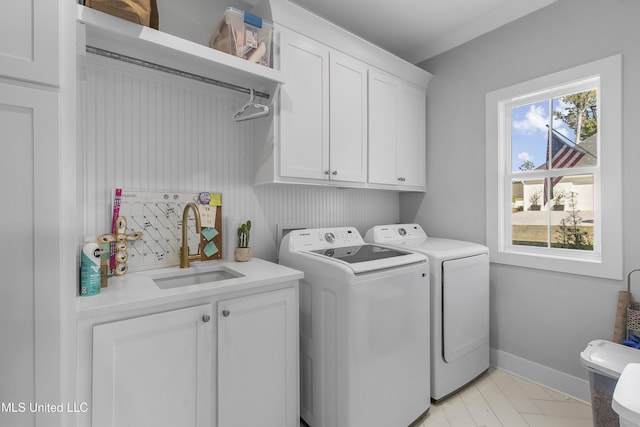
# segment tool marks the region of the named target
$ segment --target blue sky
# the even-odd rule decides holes
[[[512,171],[519,171],[519,166],[527,160],[532,161],[537,168],[546,161],[547,138],[549,119],[549,100],[539,102],[520,106],[512,109]],[[571,140],[575,140],[575,133],[562,121],[554,118],[553,123],[554,129],[567,137]],[[566,105],[558,98],[553,99],[553,110],[563,110]]]

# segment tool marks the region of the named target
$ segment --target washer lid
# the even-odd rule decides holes
[[[404,251],[398,249],[372,244],[362,244],[364,245],[337,247],[333,248],[321,249],[309,251],[309,253],[332,259],[348,265],[356,274],[365,272],[397,267],[418,262],[426,262],[426,257],[416,253]]]
[[[612,402],[612,407],[621,419],[631,421],[635,425],[640,425],[640,364],[636,363],[630,363],[623,370],[614,390]]]
[[[311,252],[330,257],[335,259],[339,259],[350,264],[372,261],[400,256],[409,255],[410,253],[396,249],[370,244],[366,244],[364,245],[341,247],[318,250],[313,250]]]
[[[338,263],[347,268],[356,274],[397,267],[418,263],[424,263],[428,261],[425,255],[383,245],[365,243],[357,230],[353,227],[338,227],[334,228],[308,229],[291,231],[281,243],[281,258],[293,253],[298,252],[315,258],[322,262],[329,263]]]

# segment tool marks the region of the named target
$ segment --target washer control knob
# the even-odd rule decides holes
[[[325,240],[330,243],[333,243],[335,240],[335,235],[333,233],[329,232],[327,233],[325,233]]]
[[[406,236],[406,229],[404,228],[399,228],[398,230],[398,234],[401,236]]]

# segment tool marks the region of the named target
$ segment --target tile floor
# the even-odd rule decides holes
[[[413,423],[411,427],[592,427],[591,406],[560,393],[525,380],[495,368],[491,368],[471,384],[457,393],[436,403],[432,403],[430,409],[423,418]],[[306,427],[305,423],[301,421],[301,427]]]
[[[411,427],[455,427],[459,426],[470,427],[480,426],[487,427],[592,427],[591,407],[583,402],[494,368],[490,368],[486,373],[458,393],[431,406],[426,416]]]

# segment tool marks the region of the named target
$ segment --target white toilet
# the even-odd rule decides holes
[[[612,402],[612,407],[619,417],[620,421],[620,427],[636,427],[640,426],[640,363],[629,363],[622,372],[614,390]]]

